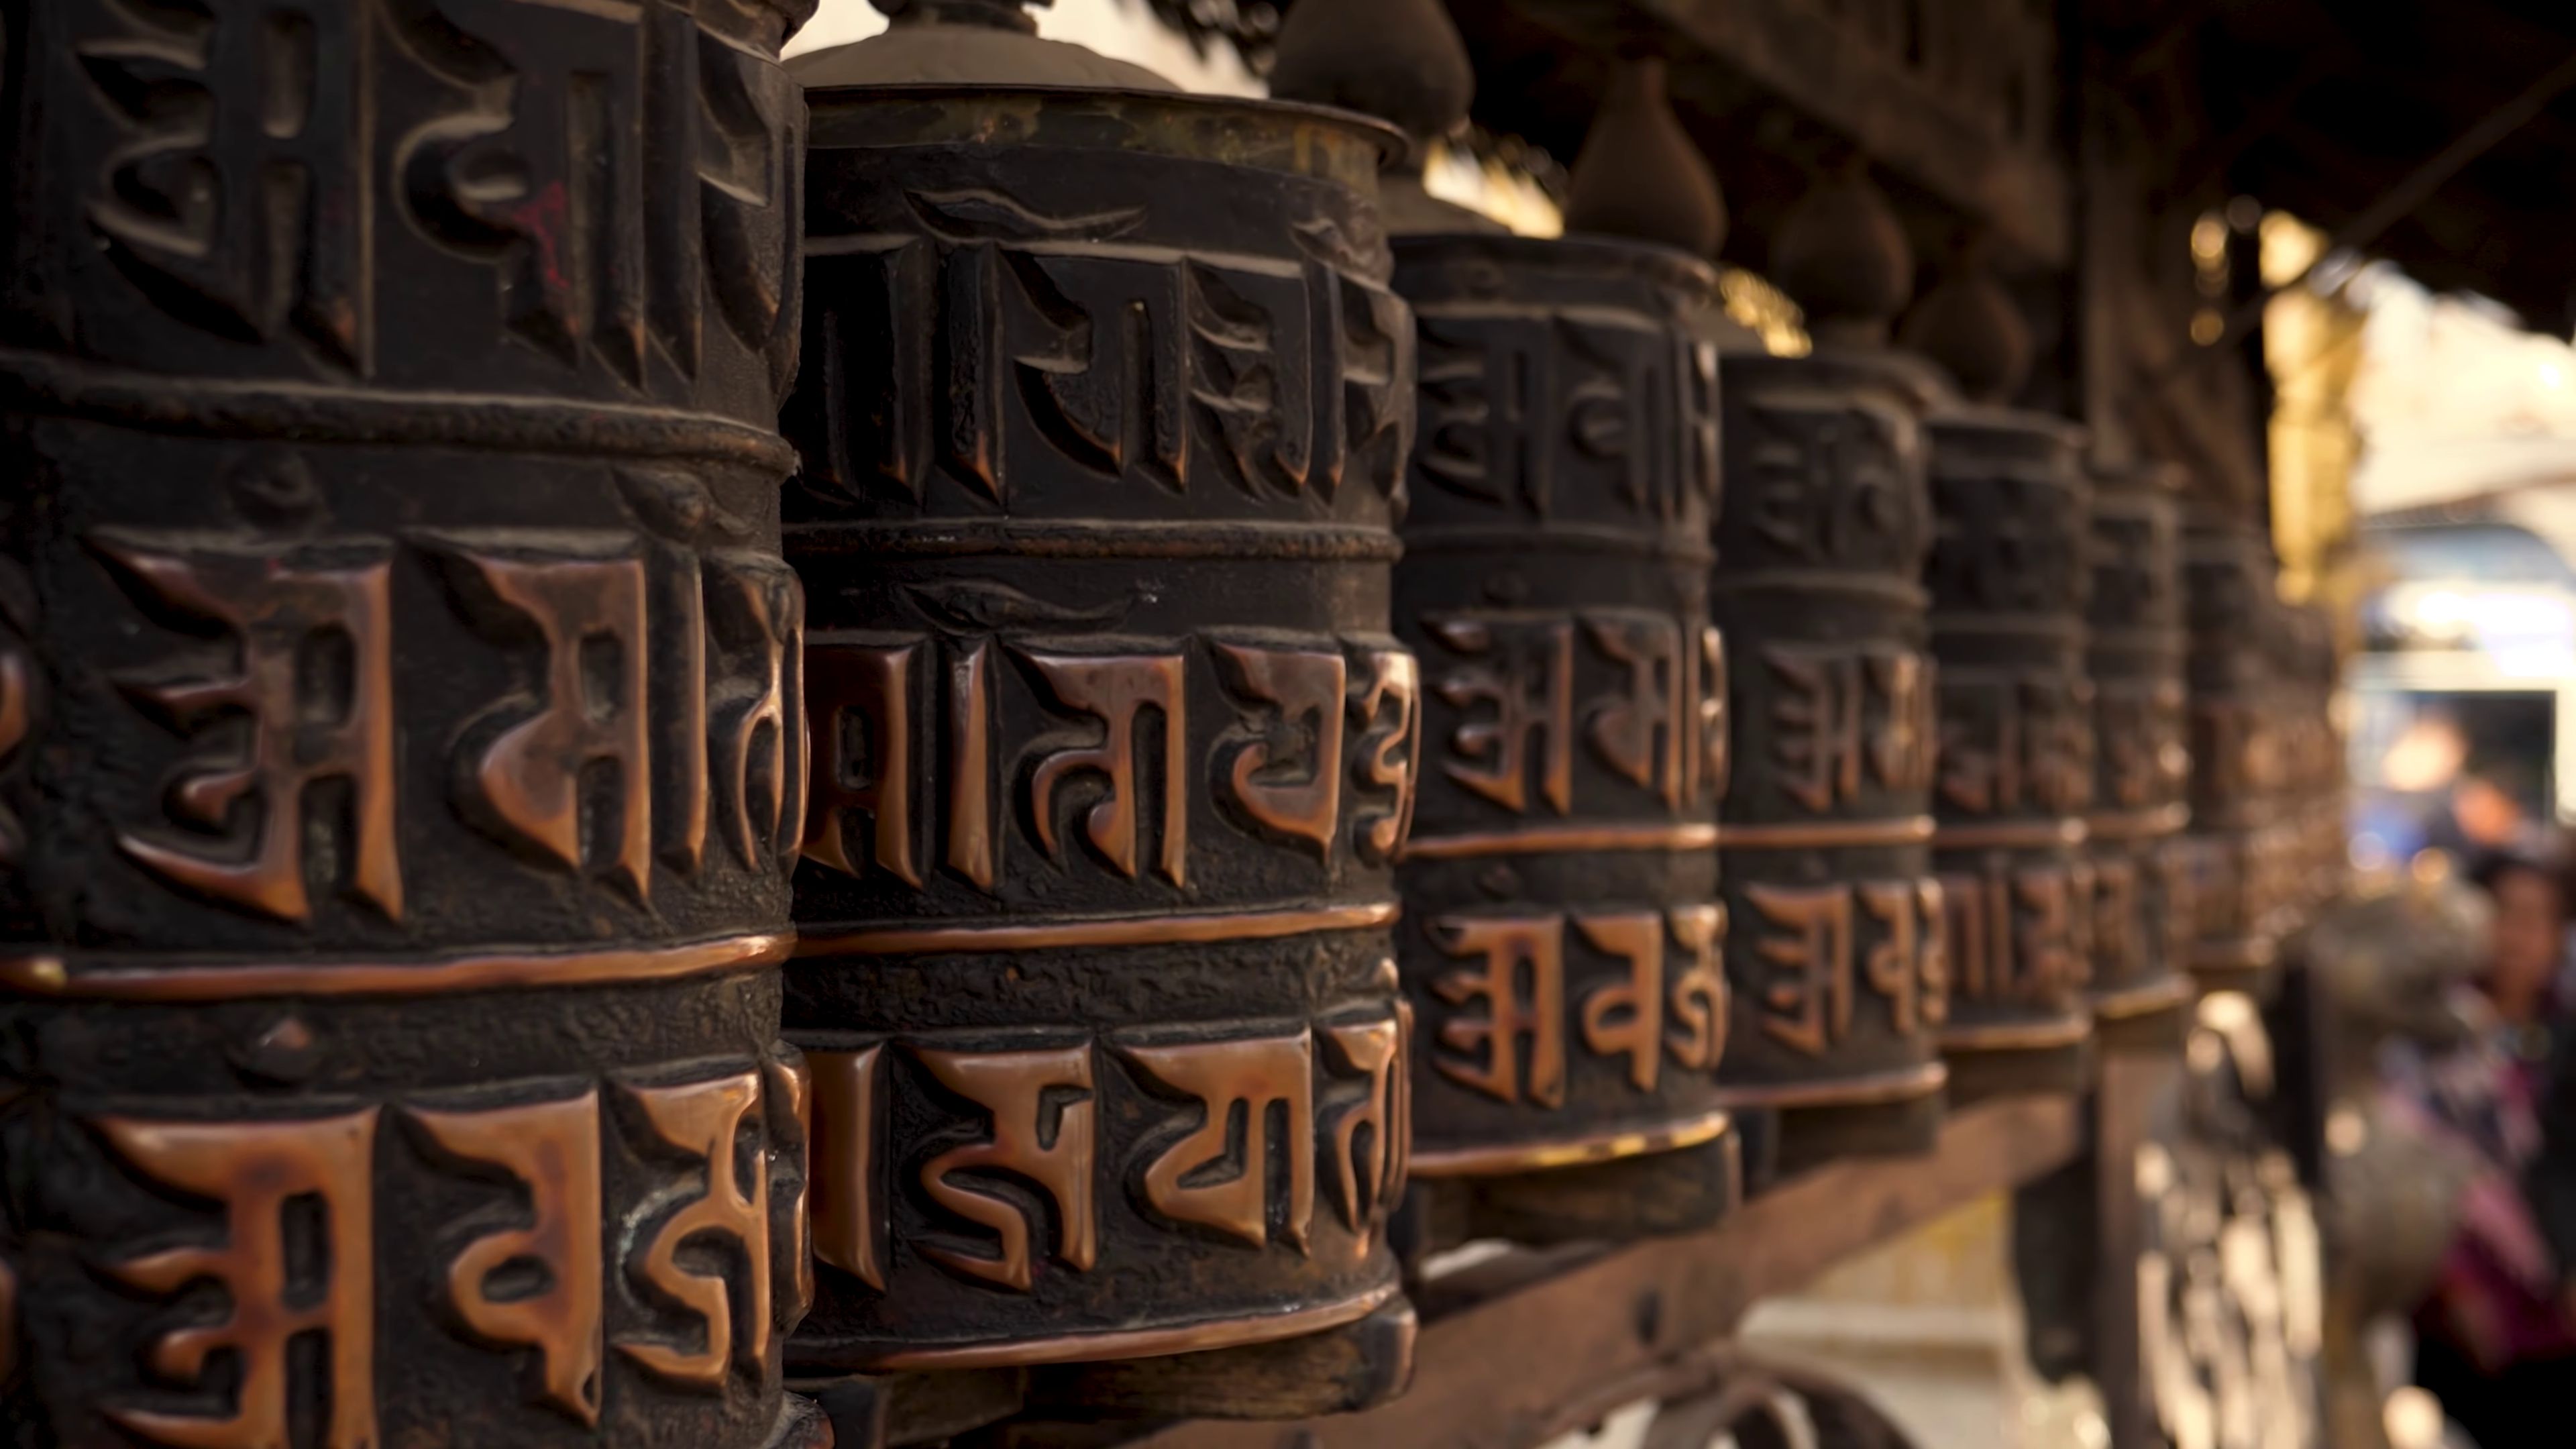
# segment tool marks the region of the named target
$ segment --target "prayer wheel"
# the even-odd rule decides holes
[[[1409,1027],[1397,988],[1393,864],[1406,832],[1421,723],[1417,665],[1390,631],[1389,586],[1413,414],[1413,318],[1393,292],[1373,196],[1390,129],[1318,107],[1003,80],[980,84],[869,84],[810,90],[807,352],[787,423],[805,464],[787,503],[788,549],[812,600],[806,709],[814,755],[786,1020],[815,1070],[817,1304],[789,1350],[800,1376],[1159,1360],[1398,1320],[1409,1330],[1364,1390],[1315,1373],[1266,1398],[1155,1399],[1148,1369],[1121,1369],[1121,1393],[1188,1412],[1297,1416],[1391,1390],[1404,1380],[1410,1325],[1384,1223],[1405,1176]]]
[[[2279,925],[2271,840],[2264,831],[2274,817],[2277,754],[2266,682],[2269,671],[2266,636],[2279,612],[2264,546],[2254,525],[2225,516],[2213,504],[2195,503],[2185,511],[2184,574],[2189,645],[2187,671],[2191,766],[2189,851],[2195,938],[2191,970],[2204,989],[2259,988],[2276,960]]]
[[[1719,1074],[1727,1104],[1774,1113],[1775,1166],[1789,1172],[1847,1154],[1918,1152],[1937,1138],[1946,1072],[1933,1034],[1948,1013],[1940,892],[1929,866],[1935,707],[1922,570],[1933,541],[1922,419],[1938,383],[1923,366],[1885,347],[1886,323],[1902,308],[1913,270],[1902,234],[1874,189],[1857,177],[1830,181],[1801,200],[1775,243],[1774,275],[1804,309],[1817,346],[1804,358],[1731,352],[1721,357],[1722,451],[1728,498],[1716,525],[1710,613],[1727,646],[1730,777],[1719,816],[1727,974],[1735,1005]]]
[[[781,1385],[781,1348],[805,1298],[804,1065],[778,1034],[802,780],[799,587],[778,553],[778,488],[794,462],[774,423],[799,345],[797,225],[803,109],[775,54],[809,3],[709,7],[35,2],[11,10],[9,276],[0,293],[0,440],[0,941],[0,1434],[57,1449],[622,1445],[812,1448],[830,1431]]]
[[[2089,825],[2092,884],[2091,998],[2099,1043],[2106,1049],[2170,1050],[2180,1026],[2177,1013],[2190,997],[2191,918],[2189,864],[2182,832],[2188,820],[2187,647],[2180,582],[2180,473],[2168,466],[2137,465],[2092,471],[2088,661],[2092,690],[2094,789]]]

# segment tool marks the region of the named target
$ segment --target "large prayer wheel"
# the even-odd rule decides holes
[[[2185,513],[2184,572],[2189,647],[2188,676],[2191,775],[2189,848],[2195,939],[2191,969],[2205,989],[2246,989],[2260,986],[2277,957],[2279,924],[2273,824],[2277,794],[2269,642],[2279,611],[2265,549],[2256,528],[2201,503]]]
[[[811,4],[554,7],[461,0],[434,6],[33,3],[10,11],[10,268],[0,312],[0,950],[0,1437],[54,1449],[821,1444],[829,1430],[781,1392],[781,1347],[804,1298],[804,1066],[777,1036],[801,780],[799,587],[778,554],[778,488],[793,462],[773,423],[797,350],[799,100],[774,53]]]
[[[1722,910],[1716,899],[1716,802],[1726,776],[1724,652],[1707,616],[1710,514],[1717,492],[1716,356],[1686,325],[1715,289],[1713,269],[1676,250],[1634,242],[1454,234],[1399,237],[1395,283],[1419,317],[1420,416],[1395,599],[1399,635],[1423,660],[1425,769],[1400,879],[1407,910],[1398,952],[1417,1028],[1414,1176],[1473,1195],[1472,1235],[1611,1237],[1697,1226],[1722,1214],[1734,1198],[1734,1150],[1715,1072],[1728,1029]]]
[[[2085,673],[2090,489],[2079,460],[2080,432],[2034,413],[1995,407],[1958,407],[1937,412],[1931,421],[1931,476],[1937,539],[1930,564],[1931,636],[1939,672],[1936,866],[1943,895],[1952,1002],[1941,1036],[1953,1105],[2008,1091],[2069,1091],[2081,1087],[2088,1063],[2092,873],[2083,848],[2093,781],[2091,689]]]
[[[2090,995],[2101,1045],[2169,1051],[2179,1028],[2176,1012],[2190,997],[2191,915],[2188,854],[2182,831],[2188,820],[2187,647],[2180,582],[2180,473],[2168,466],[2140,465],[2092,472],[2088,665],[2092,685],[2094,784],[2089,826],[2093,892]]]
[[[790,1350],[801,1375],[1094,1362],[1256,1345],[1404,1312],[1383,1221],[1404,1180],[1408,1027],[1396,984],[1394,860],[1405,836],[1421,717],[1416,663],[1389,631],[1389,584],[1413,412],[1413,330],[1372,205],[1386,128],[1322,108],[1131,91],[875,85],[810,91],[808,348],[790,423],[806,465],[789,498],[788,548],[812,599],[807,711],[815,755],[787,1020],[815,1069],[817,1306]],[[1276,1399],[1211,1412],[1303,1412]]]

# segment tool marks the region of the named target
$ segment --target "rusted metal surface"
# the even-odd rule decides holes
[[[1720,815],[1728,974],[1737,1004],[1720,1073],[1730,1103],[1778,1111],[1783,1162],[1814,1162],[1853,1150],[1913,1151],[1931,1142],[1945,1076],[1933,1035],[1949,1006],[1938,890],[1929,867],[1935,708],[1921,573],[1933,540],[1922,425],[1928,380],[1893,354],[1851,349],[1794,358],[1729,353],[1722,362],[1723,443],[1730,498],[1717,523],[1711,613],[1732,654],[1728,708],[1733,768]]]
[[[793,461],[773,422],[797,349],[798,98],[773,55],[808,6],[108,5],[45,0],[10,11],[10,273],[0,360],[0,801],[0,1300],[0,1435],[69,1448],[683,1443],[730,1449],[829,1442],[819,1418],[781,1397],[781,1344],[804,1304],[804,1067],[776,1032],[803,761],[796,730],[801,594],[778,554],[777,489]]]
[[[806,366],[787,416],[805,466],[788,499],[788,549],[814,600],[807,666],[814,780],[786,1017],[816,1072],[818,1305],[789,1352],[800,1374],[1037,1364],[1223,1349],[1356,1324],[1395,1300],[1398,1270],[1381,1228],[1404,1176],[1407,1032],[1396,987],[1392,861],[1405,833],[1420,728],[1417,668],[1389,631],[1389,575],[1413,412],[1411,328],[1370,203],[1385,130],[1314,108],[1135,93],[881,86],[812,93]]]
[[[2260,984],[2276,961],[2280,925],[2280,836],[2275,829],[2279,759],[2267,653],[2280,613],[2263,544],[2254,526],[2195,507],[2185,515],[2184,580],[2190,644],[2188,663],[2192,818],[2188,837],[2195,936],[2192,971],[2205,988],[2243,988]]]
[[[2188,861],[2182,830],[2188,819],[2187,656],[2180,574],[2180,474],[2169,468],[2151,465],[2092,473],[2087,661],[2091,684],[2094,774],[2088,859],[2092,870],[2090,996],[2103,1048],[2127,1045],[2169,1052],[2178,1040],[2178,1009],[2190,995],[2191,914]]]
[[[1729,1126],[1715,1077],[1728,1023],[1714,804],[1726,785],[1725,655],[1707,613],[1710,514],[1717,495],[1716,353],[1685,330],[1688,309],[1714,295],[1714,272],[1678,251],[1639,243],[1432,235],[1398,239],[1396,285],[1419,316],[1420,423],[1394,601],[1399,635],[1423,660],[1425,768],[1400,880],[1407,910],[1398,952],[1416,1021],[1414,1174],[1485,1198],[1522,1238],[1619,1235],[1704,1225],[1726,1209],[1733,1183]],[[1584,1193],[1575,1180],[1626,1158],[1618,1192]]]
[[[1933,649],[1940,670],[1935,865],[1941,881],[1952,1002],[1941,1037],[1954,1103],[2002,1090],[2074,1090],[2083,1080],[2092,1021],[2085,997],[2093,881],[2084,846],[2093,779],[2091,689],[2084,670],[2090,489],[2077,457],[2080,433],[2064,423],[2019,411],[1979,406],[1938,412],[1931,421],[1931,475],[1937,538],[1929,571]]]
[[[2066,1097],[2027,1097],[1986,1104],[1951,1117],[1927,1155],[1881,1161],[1849,1161],[1815,1171],[1749,1203],[1713,1229],[1619,1249],[1518,1256],[1478,1265],[1435,1283],[1426,1297],[1447,1307],[1427,1307],[1414,1383],[1402,1399],[1373,1411],[1283,1426],[1181,1423],[1135,1440],[1151,1449],[1381,1449],[1528,1449],[1641,1398],[1666,1396],[1708,1382],[1708,1350],[1759,1298],[1795,1289],[1835,1262],[1993,1192],[2033,1179],[2073,1158],[2083,1137],[2079,1104]]]

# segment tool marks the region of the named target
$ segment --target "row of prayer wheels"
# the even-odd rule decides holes
[[[802,3],[104,6],[37,0],[9,50],[12,269],[0,310],[0,1070],[0,1427],[55,1449],[622,1445],[820,1449],[833,1426],[789,1387],[952,1371],[1052,1372],[1059,1396],[1157,1412],[1301,1416],[1395,1393],[1410,1361],[1405,1264],[1462,1237],[1621,1238],[1700,1227],[1734,1205],[1748,1146],[1771,1171],[1929,1146],[1947,1103],[2082,1085],[2094,1047],[2168,1050],[2194,974],[2242,985],[2339,856],[2323,636],[2274,604],[2257,531],[2185,511],[2170,470],[2087,468],[2077,430],[2004,404],[2019,367],[2009,303],[1974,277],[1927,297],[1901,350],[1886,337],[1912,286],[1902,234],[1856,176],[1811,195],[1774,258],[1819,340],[1803,358],[1719,346],[1716,195],[1643,64],[1626,71],[1576,178],[1572,239],[1511,238],[1431,199],[1401,169],[1406,139],[1456,122],[1470,78],[1437,8],[1303,0],[1283,37],[1279,92],[1343,106],[1202,98],[1033,33],[999,0],[907,7],[884,38],[780,64]]]

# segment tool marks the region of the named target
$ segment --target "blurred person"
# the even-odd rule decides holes
[[[2546,1193],[2525,1194],[2526,1179],[2547,1156],[2543,1100],[2556,1094],[2562,1023],[2557,1009],[2568,912],[2567,882],[2550,864],[2525,852],[2486,855],[2471,876],[2492,902],[2483,968],[2456,1004],[2468,1031],[2451,1046],[2393,1043],[2382,1067],[2392,1110],[2456,1152],[2467,1168],[2453,1235],[2433,1289],[2416,1311],[2416,1380],[2483,1449],[2568,1444],[2562,1404],[2576,1375],[2576,1320],[2565,1288],[2567,1258],[2542,1220],[2550,1212]]]

